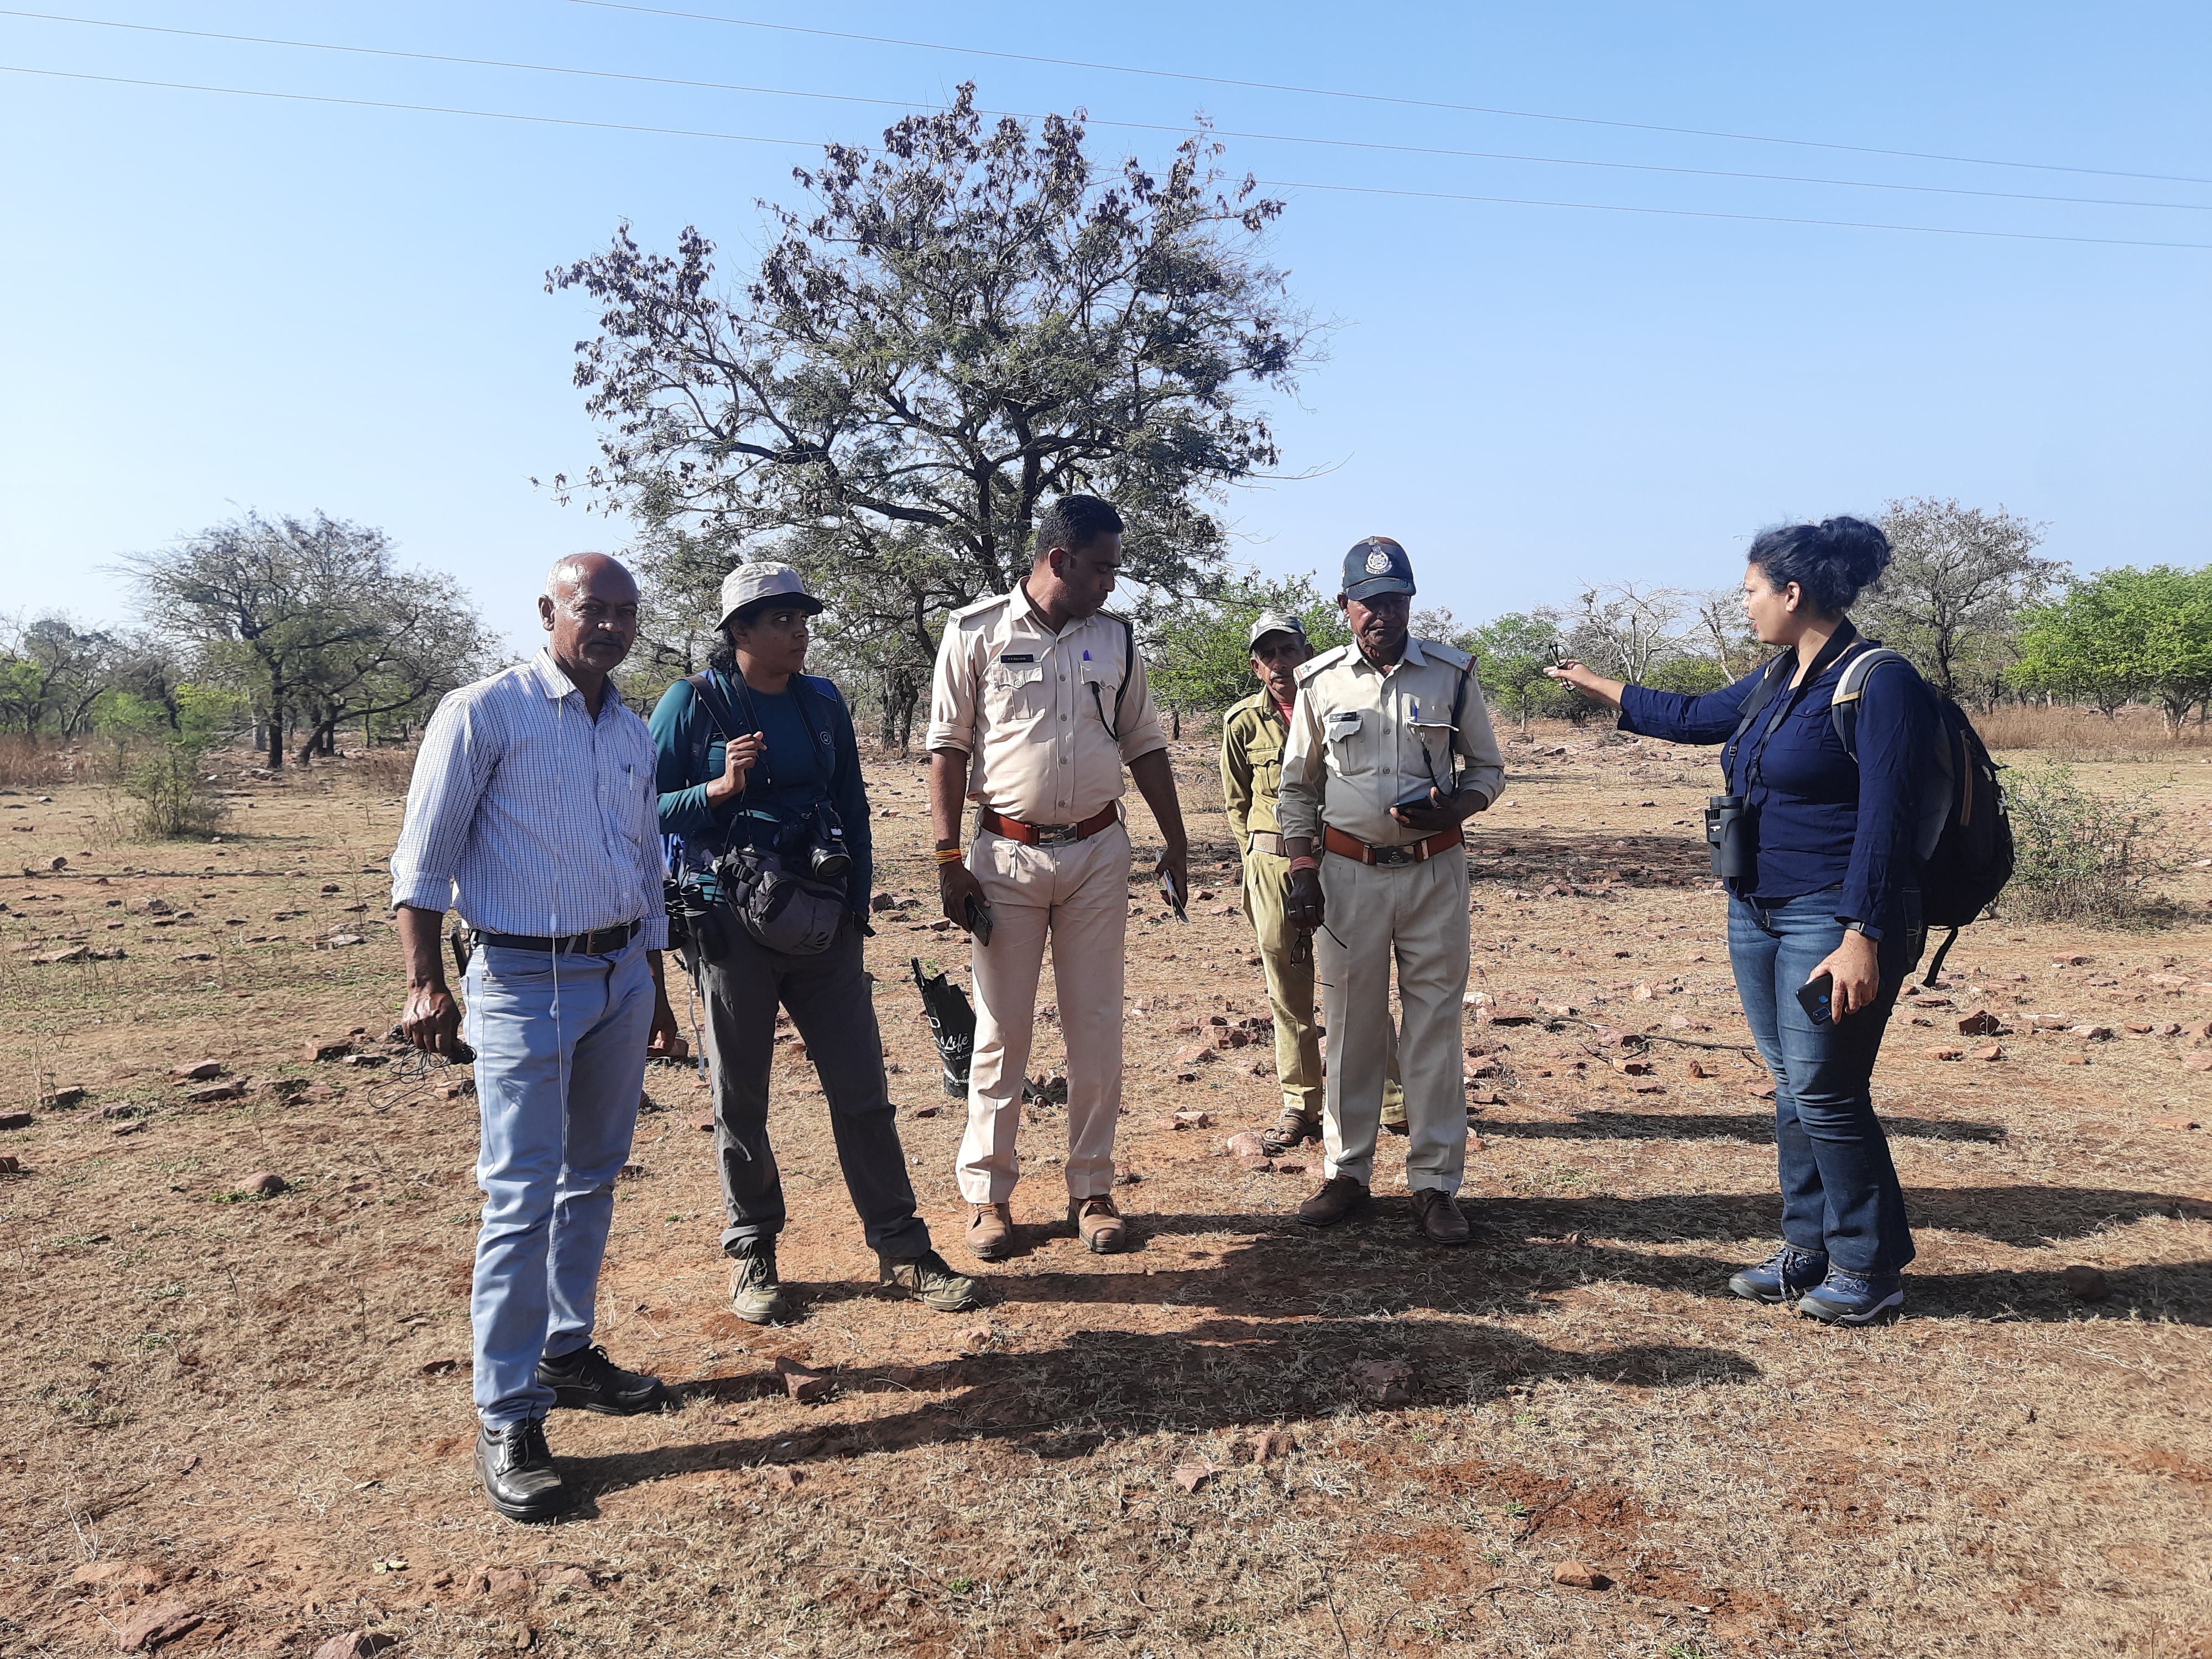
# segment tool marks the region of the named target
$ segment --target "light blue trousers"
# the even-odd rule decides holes
[[[466,1036],[476,1050],[481,1134],[477,1182],[485,1196],[473,1273],[474,1401],[483,1424],[497,1428],[548,1413],[554,1392],[535,1380],[541,1356],[562,1356],[587,1346],[593,1328],[597,1285],[613,1211],[616,1177],[629,1153],[643,1079],[654,995],[646,949],[638,941],[610,956],[544,955],[486,945],[473,955],[465,978]]]

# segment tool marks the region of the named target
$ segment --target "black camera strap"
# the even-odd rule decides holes
[[[1812,686],[1860,641],[1855,627],[1845,618],[1796,684],[1784,696],[1778,696],[1786,684],[1790,665],[1796,659],[1794,651],[1771,660],[1759,685],[1748,697],[1737,727],[1724,753],[1724,773],[1734,792],[1747,799],[1761,773],[1765,752],[1773,736]],[[1739,782],[1735,763],[1745,736],[1770,702],[1775,708],[1752,747],[1746,773]]]

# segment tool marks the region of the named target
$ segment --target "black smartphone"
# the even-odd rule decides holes
[[[964,910],[965,926],[981,945],[988,946],[990,942],[994,924],[988,906],[972,894],[967,899]]]
[[[1797,999],[1814,1024],[1820,1025],[1828,1024],[1832,1018],[1832,975],[1825,972],[1802,987],[1796,993]]]

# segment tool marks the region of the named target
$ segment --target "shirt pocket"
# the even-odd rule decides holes
[[[1372,711],[1348,709],[1330,711],[1322,716],[1322,734],[1329,769],[1346,777],[1361,775],[1374,770],[1376,720]]]
[[[1030,723],[1049,712],[1051,699],[1042,664],[1000,661],[990,665],[984,676],[983,697],[985,710],[994,723]]]
[[[1259,762],[1254,767],[1253,785],[1255,796],[1261,799],[1273,799],[1279,798],[1281,787],[1281,763],[1279,755]]]

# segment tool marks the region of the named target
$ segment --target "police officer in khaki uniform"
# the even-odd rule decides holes
[[[1324,1086],[1320,1029],[1314,1018],[1314,970],[1310,936],[1291,926],[1285,913],[1290,869],[1277,817],[1282,755],[1296,696],[1296,671],[1313,655],[1303,623],[1291,613],[1265,611],[1252,623],[1248,640],[1252,669],[1262,689],[1231,708],[1224,718],[1220,764],[1225,807],[1243,861],[1243,905],[1257,938],[1273,1020],[1277,1072],[1284,1092],[1281,1113],[1261,1136],[1268,1156],[1278,1156],[1322,1133]],[[1381,1119],[1382,1128],[1399,1136],[1407,1133],[1392,1032]]]
[[[1332,1051],[1325,1092],[1325,1181],[1297,1212],[1305,1224],[1327,1227],[1367,1206],[1385,1066],[1390,969],[1395,961],[1403,1019],[1399,1049],[1409,1132],[1405,1176],[1421,1232],[1437,1244],[1465,1243],[1470,1231],[1455,1198],[1463,1179],[1466,1130],[1460,1035],[1470,953],[1463,821],[1488,806],[1503,784],[1502,760],[1470,656],[1407,633],[1413,576],[1404,549],[1390,538],[1370,537],[1346,555],[1340,600],[1353,641],[1304,665],[1284,756],[1280,817],[1291,870],[1288,915],[1292,925],[1313,929]]]
[[[1166,744],[1129,623],[1103,609],[1121,566],[1122,520],[1106,501],[1078,494],[1060,498],[1039,520],[1032,568],[1014,589],[952,613],[936,658],[928,736],[933,817],[945,915],[969,927],[970,902],[988,908],[988,940],[978,934],[971,958],[977,1018],[966,1127],[956,1172],[969,1212],[965,1242],[980,1260],[1000,1260],[1016,1243],[1010,1200],[1019,1174],[1016,1149],[1040,968],[1048,938],[1068,1063],[1068,1149],[1065,1169],[1070,1220],[1092,1251],[1121,1249],[1127,1231],[1110,1194],[1121,1080],[1124,958],[1131,854],[1119,807],[1125,763],[1166,842],[1156,868],[1188,893],[1188,846]],[[960,837],[963,799],[976,803],[976,835],[963,857]]]

